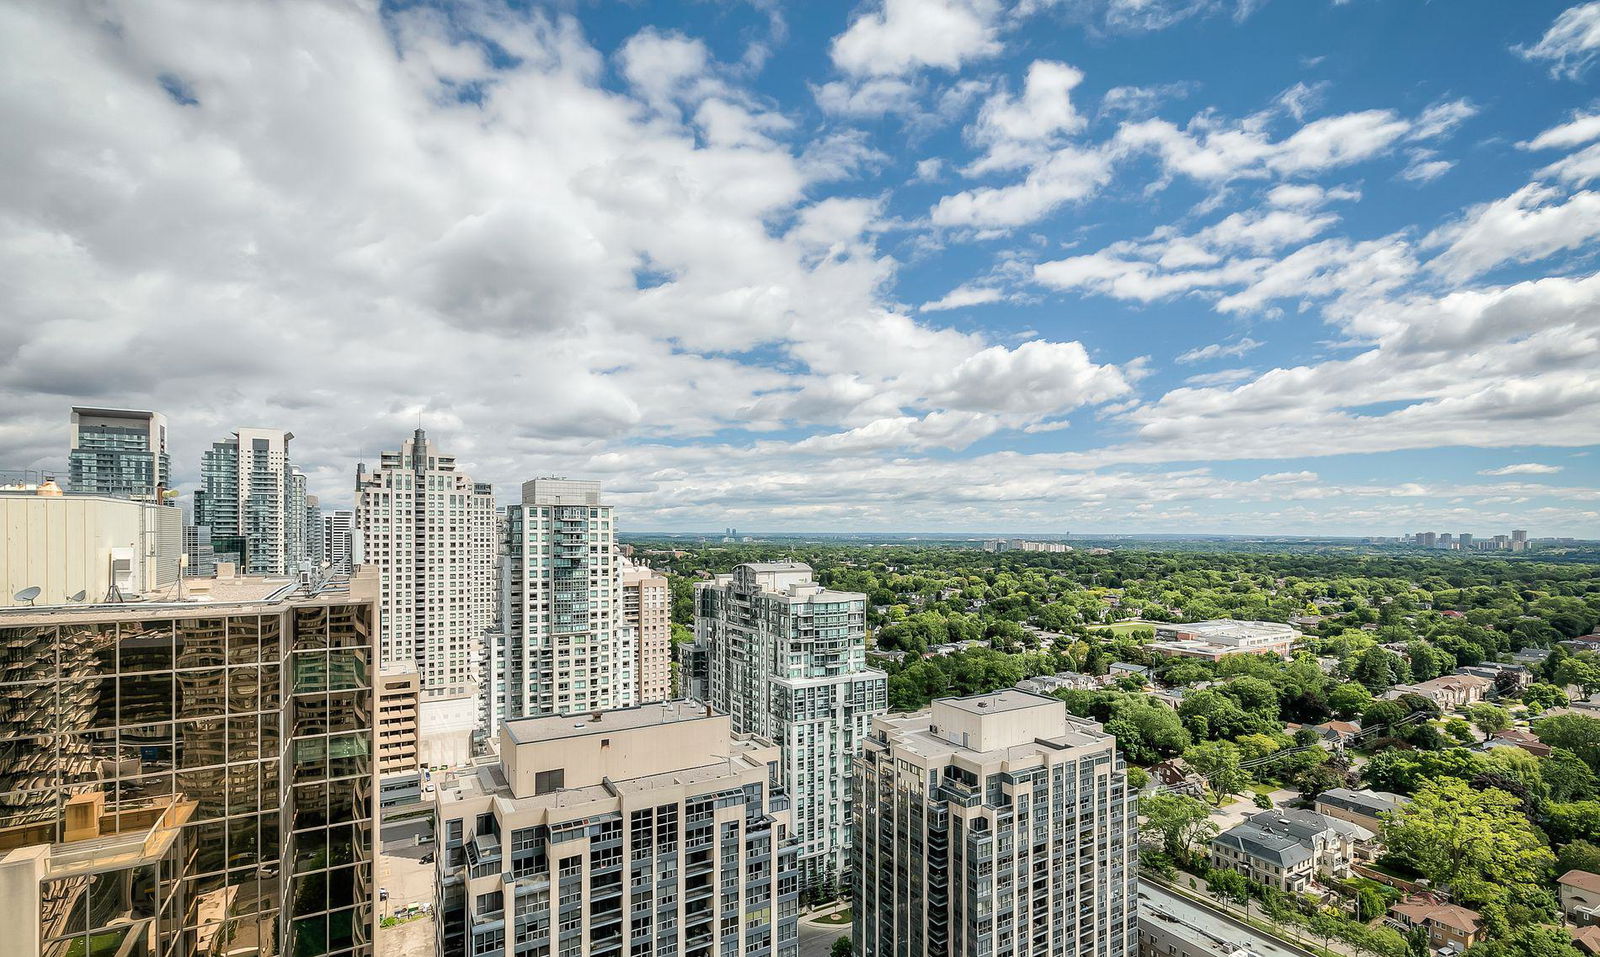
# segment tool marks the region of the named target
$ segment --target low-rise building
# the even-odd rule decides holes
[[[1559,897],[1563,915],[1574,924],[1588,926],[1600,923],[1600,875],[1586,871],[1573,869],[1567,872],[1558,879]]]
[[[1389,912],[1391,918],[1404,929],[1424,928],[1428,934],[1430,947],[1436,952],[1449,947],[1459,954],[1477,943],[1482,932],[1482,918],[1476,911],[1457,905],[1441,903],[1428,897],[1413,896],[1393,905]]]
[[[1314,726],[1315,730],[1324,743],[1336,745],[1343,745],[1348,743],[1358,736],[1362,730],[1359,725],[1349,721],[1333,720]]]
[[[1138,957],[1311,957],[1310,952],[1301,949],[1280,938],[1271,937],[1214,907],[1172,891],[1151,881],[1140,881],[1138,919]]]
[[[1497,732],[1491,736],[1489,740],[1485,742],[1486,746],[1512,746],[1520,748],[1535,756],[1548,756],[1553,749],[1548,745],[1543,743],[1535,734],[1526,730],[1513,728]]]
[[[1361,847],[1373,839],[1372,832],[1355,824],[1310,811],[1277,809],[1265,811],[1250,816],[1243,822],[1217,835],[1211,842],[1211,859],[1214,866],[1234,869],[1259,882],[1292,893],[1307,891],[1319,874],[1337,878],[1347,877]]]
[[[671,701],[581,715],[511,719],[500,726],[500,762],[446,777],[436,794],[441,849],[437,857],[438,953],[485,955],[577,955],[795,955],[798,943],[798,847],[789,836],[789,799],[778,784],[779,749],[767,739],[732,732],[730,718],[695,702]]]
[[[1020,680],[1015,685],[1018,689],[1039,695],[1049,695],[1059,690],[1093,690],[1099,686],[1094,677],[1074,672],[1061,672],[1053,675],[1042,675]]]
[[[1215,661],[1228,654],[1275,654],[1281,657],[1288,657],[1294,646],[1303,636],[1297,629],[1285,623],[1221,619],[1179,624],[1158,624],[1154,626],[1154,640],[1148,646],[1151,651],[1172,655],[1200,658]]]
[[[1573,940],[1574,946],[1591,957],[1600,953],[1600,925],[1591,925],[1586,927],[1568,928]]]
[[[1409,802],[1410,798],[1389,792],[1364,789],[1334,788],[1323,792],[1315,798],[1314,809],[1320,814],[1350,822],[1375,833],[1381,829],[1384,815],[1398,810]]]
[[[1396,699],[1408,695],[1415,695],[1426,698],[1431,701],[1442,710],[1448,711],[1483,701],[1494,685],[1493,680],[1477,675],[1453,674],[1413,684],[1397,685],[1384,697]]]

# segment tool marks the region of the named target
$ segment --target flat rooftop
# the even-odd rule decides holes
[[[111,618],[176,617],[206,614],[209,608],[217,612],[237,610],[239,606],[275,604],[293,599],[305,603],[360,600],[352,597],[350,583],[343,579],[332,579],[314,594],[307,594],[296,578],[282,577],[240,576],[228,578],[185,578],[169,586],[144,592],[135,599],[118,602],[97,601],[105,596],[86,596],[85,602],[50,605],[25,605],[0,608],[0,622],[8,626],[69,622],[81,620],[103,621]]]
[[[522,718],[507,721],[502,725],[514,744],[525,744],[600,733],[606,733],[665,724],[706,719],[713,716],[707,705],[686,700],[676,700],[597,712]]]
[[[1008,688],[994,692],[963,697],[935,699],[939,704],[975,715],[995,714],[1041,707],[1065,708],[1063,703],[1057,698],[1040,695],[1014,688]]]

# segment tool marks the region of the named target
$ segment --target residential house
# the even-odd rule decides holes
[[[1384,815],[1397,810],[1409,802],[1409,798],[1389,792],[1364,789],[1334,788],[1323,792],[1315,798],[1314,809],[1319,813],[1350,822],[1376,833],[1381,829]]]
[[[1544,648],[1525,648],[1511,653],[1511,659],[1514,663],[1530,667],[1536,665],[1542,664],[1550,654],[1550,649]]]
[[[1531,754],[1539,757],[1548,756],[1552,750],[1550,746],[1543,743],[1536,735],[1529,731],[1514,728],[1495,733],[1485,744],[1486,747],[1507,746],[1513,746],[1521,748]]]
[[[1584,953],[1593,957],[1600,954],[1600,925],[1592,925],[1586,927],[1568,929],[1573,939],[1574,946]]]
[[[1326,744],[1341,746],[1348,744],[1360,734],[1361,730],[1359,725],[1350,721],[1334,720],[1314,726],[1314,729]]]
[[[1098,682],[1093,676],[1067,671],[1049,675],[1043,675],[1022,679],[1015,684],[1018,689],[1035,694],[1048,696],[1059,690],[1092,690],[1098,687]]]
[[[1391,907],[1389,913],[1392,919],[1405,930],[1420,927],[1427,929],[1430,947],[1437,952],[1450,948],[1458,954],[1477,943],[1482,933],[1482,918],[1476,911],[1457,905],[1445,904],[1422,894],[1404,899]]]
[[[1592,926],[1600,923],[1600,875],[1582,870],[1569,870],[1558,879],[1560,904],[1563,915],[1572,923],[1581,926]]]
[[[1429,699],[1443,711],[1449,711],[1482,701],[1494,685],[1493,681],[1482,676],[1454,674],[1443,676],[1419,683],[1395,686],[1385,697],[1398,698],[1408,695],[1416,695]]]
[[[1259,882],[1292,893],[1308,891],[1319,874],[1337,878],[1350,877],[1351,866],[1362,846],[1374,839],[1372,831],[1349,822],[1310,811],[1276,809],[1255,813],[1241,823],[1217,835],[1211,842],[1211,859],[1214,866],[1234,869]]]
[[[1506,684],[1514,690],[1519,691],[1526,687],[1532,680],[1532,674],[1529,668],[1524,665],[1512,663],[1488,662],[1479,665],[1463,666],[1455,670],[1456,675],[1472,675],[1486,678],[1494,685]]]
[[[1152,766],[1149,770],[1151,775],[1162,788],[1178,793],[1186,794],[1197,797],[1203,795],[1206,786],[1203,777],[1192,770],[1182,758],[1171,758]]]
[[[1115,679],[1127,675],[1133,675],[1149,681],[1150,676],[1150,669],[1145,666],[1124,662],[1114,662],[1108,668],[1108,677]]]

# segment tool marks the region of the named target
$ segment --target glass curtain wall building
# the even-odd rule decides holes
[[[364,576],[310,595],[279,579],[217,580],[210,601],[14,609],[0,616],[0,800],[0,914],[0,953],[47,957],[370,956],[374,929],[373,686],[375,588]]]

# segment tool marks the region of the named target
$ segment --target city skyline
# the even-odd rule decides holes
[[[1417,527],[1529,528],[1532,535],[1600,536],[1593,408],[1595,161],[1587,3],[1091,3],[860,2],[787,10],[671,4],[562,10],[501,7],[240,5],[231,18],[129,6],[20,5],[2,13],[3,111],[20,147],[3,159],[8,247],[1,464],[65,474],[68,406],[162,409],[177,488],[194,489],[201,449],[242,422],[294,431],[309,489],[329,509],[348,506],[350,468],[413,429],[417,418],[504,502],[530,473],[598,480],[636,529],[1088,529],[1373,535]]]

